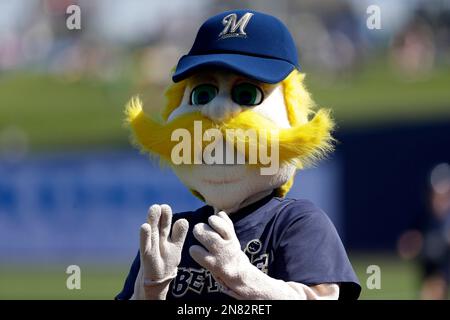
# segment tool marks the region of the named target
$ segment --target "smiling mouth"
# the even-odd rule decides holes
[[[202,179],[202,181],[208,184],[215,185],[231,184],[236,183],[242,180],[237,178],[235,179],[223,179],[219,180],[207,179]]]

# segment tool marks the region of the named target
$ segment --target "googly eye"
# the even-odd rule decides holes
[[[213,85],[209,84],[201,84],[196,87],[192,90],[191,95],[190,101],[191,105],[204,105],[208,103],[213,100],[216,96],[218,92],[218,88]]]
[[[261,89],[257,86],[253,84],[249,83],[242,83],[233,87],[231,92],[232,100],[236,103],[240,105],[249,106],[254,106],[260,104],[263,100],[263,93]]]

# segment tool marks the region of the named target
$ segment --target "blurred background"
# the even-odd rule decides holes
[[[309,198],[326,211],[338,228],[363,287],[362,299],[397,299],[448,298],[450,216],[450,0],[371,1],[285,0],[276,1],[160,0],[85,0],[0,0],[0,299],[112,299],[120,290],[138,248],[138,231],[150,204],[167,202],[175,211],[190,210],[202,205],[180,183],[168,169],[164,170],[129,145],[127,130],[122,126],[124,105],[132,95],[140,94],[149,113],[162,107],[164,89],[170,80],[170,72],[180,56],[189,50],[199,26],[208,17],[228,9],[251,8],[275,15],[286,23],[295,38],[308,87],[318,105],[332,108],[338,124],[336,135],[339,142],[335,153],[316,167],[300,172],[289,196]],[[78,265],[81,269],[81,290],[67,290],[67,265]],[[73,4],[81,7],[81,30],[68,30],[66,8]],[[370,289],[366,285],[370,265],[380,266],[381,289]],[[375,4],[380,10],[381,29],[369,29],[367,7]]]

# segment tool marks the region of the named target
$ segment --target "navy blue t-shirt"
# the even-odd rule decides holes
[[[293,281],[309,285],[314,285],[324,283],[340,283],[340,294],[339,299],[358,299],[361,289],[348,257],[337,232],[327,215],[308,200],[296,200],[269,196],[234,213],[230,217],[234,224],[236,234],[241,244],[241,248],[257,268],[274,278],[286,281]],[[189,248],[194,244],[200,245],[193,235],[192,230],[195,225],[200,222],[207,223],[208,217],[214,213],[213,207],[205,206],[195,211],[175,214],[173,220],[185,218],[189,221],[189,230],[183,247],[181,262],[178,268],[178,275],[171,283],[167,296],[167,300],[177,299],[192,300],[215,300],[223,301],[233,299],[220,291],[220,287],[209,271],[202,267],[193,260],[189,253]],[[134,285],[140,266],[139,252],[133,263],[123,289],[115,298],[121,300],[130,299],[134,291]]]

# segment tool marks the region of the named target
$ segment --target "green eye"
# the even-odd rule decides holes
[[[214,99],[218,92],[218,88],[214,86],[209,84],[203,84],[196,87],[192,90],[190,103],[193,105],[204,105],[208,103],[212,100]]]
[[[263,100],[263,95],[262,91],[258,86],[248,83],[242,83],[233,87],[232,92],[232,100],[239,105],[252,106],[260,104]]]

